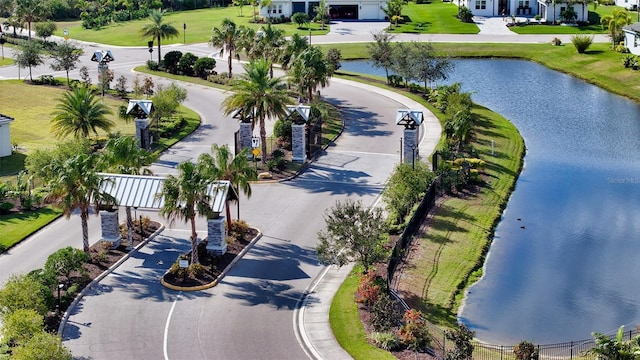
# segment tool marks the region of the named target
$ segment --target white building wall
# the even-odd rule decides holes
[[[0,124],[0,157],[10,156],[12,153],[12,147],[10,139],[10,127],[8,122]]]
[[[386,7],[386,1],[368,1],[346,0],[331,0],[326,2],[329,7],[333,5],[351,5],[358,6],[358,19],[363,20],[384,20],[385,16],[382,8]],[[291,17],[293,8],[292,1],[273,1],[271,5],[272,6],[260,8],[259,15],[266,18],[269,17],[275,18],[280,16]],[[309,4],[311,2],[317,3],[318,0],[314,1],[306,1],[306,8],[309,11],[313,10]]]
[[[629,32],[625,31],[625,45],[633,55],[640,55],[640,34],[632,32]]]

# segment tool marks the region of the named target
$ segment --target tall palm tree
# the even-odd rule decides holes
[[[119,136],[108,140],[101,155],[99,168],[105,171],[131,175],[151,175],[152,171],[148,167],[157,159],[157,155],[139,147],[136,139],[128,136]],[[131,213],[131,206],[125,206],[126,214],[129,244],[133,247],[133,221]]]
[[[114,126],[114,122],[106,117],[112,113],[110,109],[95,96],[89,88],[85,87],[76,87],[71,91],[64,93],[57,106],[52,121],[52,132],[59,138],[72,134],[76,139],[89,137],[91,131],[97,135],[97,129],[101,129],[108,132]]]
[[[212,178],[217,179],[230,181],[236,194],[238,194],[241,189],[245,195],[249,198],[252,192],[250,182],[257,179],[257,171],[249,162],[248,150],[247,147],[234,157],[227,145],[221,146],[214,144],[212,148],[213,157],[206,154],[202,154],[202,161],[210,173]],[[231,224],[231,219],[229,206],[226,206],[227,216],[227,220],[229,227]],[[239,199],[238,201],[238,219],[239,217]]]
[[[606,15],[601,18],[601,23],[602,27],[609,30],[609,34],[612,39],[612,46],[615,47],[616,43],[620,36],[623,27],[632,23],[631,17],[626,9],[614,9],[611,15]]]
[[[295,33],[291,37],[285,44],[279,60],[281,64],[284,69],[288,69],[291,65],[296,57],[310,46],[307,38]]]
[[[191,264],[195,264],[199,263],[197,248],[197,236],[195,220],[197,213],[210,219],[213,215],[213,210],[211,207],[212,198],[208,195],[208,187],[213,183],[214,179],[210,177],[206,166],[204,166],[200,157],[197,164],[188,161],[181,163],[177,166],[178,176],[169,175],[165,180],[161,194],[164,198],[164,202],[159,212],[160,215],[168,219],[172,223],[177,219],[182,220],[191,224]]]
[[[172,24],[164,22],[164,16],[167,11],[164,10],[151,9],[149,15],[150,22],[144,25],[139,34],[143,37],[151,37],[157,40],[158,48],[158,64],[161,64],[161,39],[166,39],[179,36],[179,32]]]
[[[320,0],[320,2],[313,9],[313,10],[316,14],[316,20],[320,20],[321,24],[321,30],[325,30],[325,21],[329,16],[330,7],[327,3],[326,5],[326,0]]]
[[[98,155],[81,153],[65,160],[57,160],[48,165],[54,177],[47,182],[50,192],[47,198],[63,210],[63,214],[68,218],[76,208],[80,210],[80,214],[83,240],[83,249],[89,256],[88,222],[89,212],[92,205],[105,204],[114,204],[114,198],[100,190],[106,180],[97,174],[96,168]]]
[[[241,31],[231,19],[227,18],[222,20],[220,28],[214,27],[212,31],[212,35],[209,41],[210,46],[220,47],[220,55],[222,56],[226,51],[228,60],[228,75],[230,79],[232,76],[232,61],[234,52],[238,49],[238,41],[241,37]],[[239,58],[238,54],[235,56]]]
[[[328,64],[319,48],[312,46],[300,54],[294,61],[288,72],[290,82],[296,85],[301,93],[307,93],[309,103],[313,98],[313,94],[319,86],[323,87],[327,86],[333,71],[332,67]]]
[[[281,78],[269,78],[270,61],[263,59],[259,59],[244,65],[245,73],[238,79],[232,82],[231,88],[234,93],[226,98],[222,103],[225,115],[228,115],[238,110],[252,109],[254,114],[253,121],[259,120],[262,156],[261,160],[263,164],[266,163],[266,132],[265,121],[267,117],[272,118],[280,117],[286,115],[286,105],[292,103],[292,99],[288,97],[286,87]]]
[[[31,23],[44,19],[47,15],[48,9],[47,5],[45,1],[37,0],[15,0],[14,2],[15,6],[14,15],[24,23],[27,23],[28,27],[28,35],[29,41],[31,38]]]
[[[273,79],[273,63],[279,59],[286,41],[284,35],[284,30],[279,28],[275,28],[269,23],[263,31],[262,36],[258,40],[256,48],[257,48],[256,54],[259,54],[259,57],[263,57],[271,61],[269,76]]]

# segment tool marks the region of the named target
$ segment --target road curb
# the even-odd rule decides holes
[[[58,334],[62,339],[64,334],[64,329],[73,309],[76,307],[79,302],[86,294],[90,290],[105,277],[127,260],[131,255],[135,253],[158,235],[165,229],[165,225],[161,223],[158,229],[146,239],[115,263],[92,281],[85,287],[80,292],[69,306],[65,312],[58,328]]]
[[[208,284],[198,286],[194,287],[183,287],[170,284],[164,281],[164,275],[160,279],[160,283],[165,287],[172,290],[179,291],[187,292],[205,290],[216,286],[226,275],[231,269],[250,249],[262,236],[262,232],[257,228],[258,233],[251,241],[231,262],[214,281]],[[169,272],[167,271],[165,275]]]

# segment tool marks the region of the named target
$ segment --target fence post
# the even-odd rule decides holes
[[[573,341],[571,341],[570,344],[570,359],[574,358],[573,357]]]
[[[502,345],[500,345],[500,359],[502,360],[503,358],[503,354],[504,346]]]

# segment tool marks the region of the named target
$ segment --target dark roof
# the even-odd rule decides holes
[[[631,32],[640,33],[640,22],[636,22],[638,23],[631,24],[624,27],[623,28],[624,31]]]

